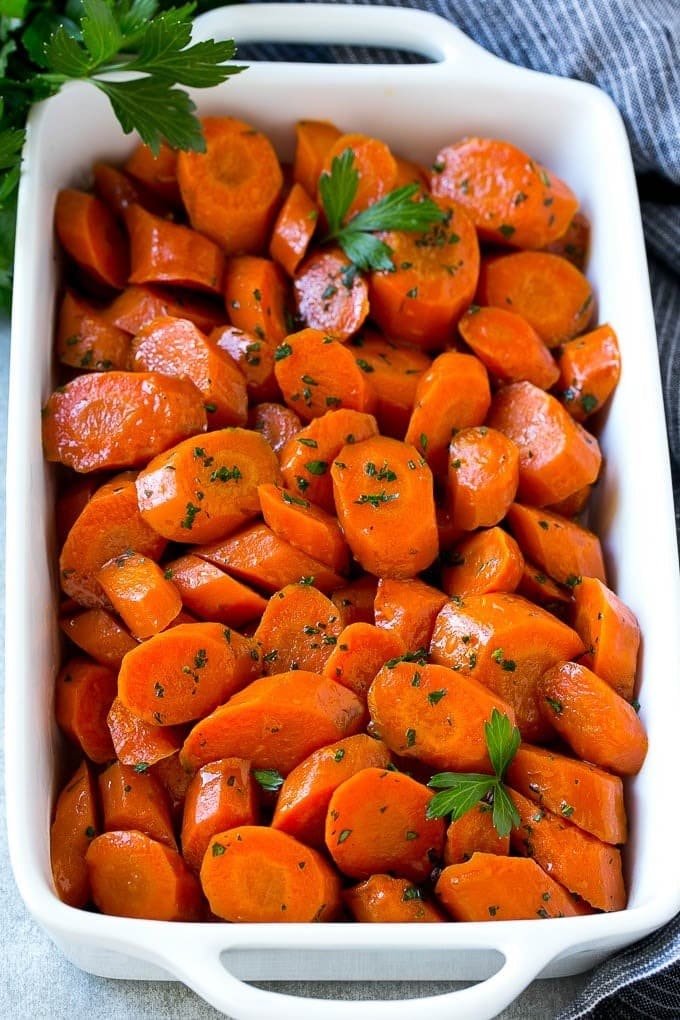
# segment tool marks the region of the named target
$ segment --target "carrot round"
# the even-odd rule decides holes
[[[252,255],[237,255],[227,259],[224,284],[224,297],[227,310],[232,325],[274,344],[281,342],[288,331],[286,321],[288,289],[284,275],[278,264],[269,259]]]
[[[407,880],[387,875],[373,875],[368,879],[344,891],[343,898],[355,921],[366,923],[433,923],[447,921],[445,915],[433,904],[424,899],[421,889]]]
[[[140,639],[149,637],[164,629],[176,618],[182,607],[181,597],[176,587],[164,575],[164,571],[153,560],[130,551],[106,562],[97,573],[97,578],[111,602],[134,636]]]
[[[294,181],[304,187],[308,194],[312,196],[316,194],[319,178],[327,153],[341,134],[340,130],[330,122],[313,120],[302,120],[297,122],[295,126],[296,142],[293,169],[293,175]]]
[[[174,208],[180,207],[182,201],[177,180],[177,172],[178,152],[163,142],[159,148],[159,153],[155,156],[149,146],[142,144],[138,145],[124,165],[125,172],[131,175],[135,180],[140,182],[163,201]]]
[[[181,850],[183,858],[192,870],[199,872],[207,846],[215,834],[238,826],[258,824],[259,818],[259,805],[255,779],[252,775],[249,761],[232,757],[213,762],[200,768],[191,780],[187,789],[183,813],[181,835]]]
[[[56,342],[56,353],[62,363],[74,368],[96,371],[127,368],[129,337],[125,332],[107,321],[105,314],[71,291],[66,291],[60,306]]]
[[[180,593],[183,605],[200,619],[221,623],[237,628],[259,617],[266,607],[266,600],[256,592],[239,582],[215,565],[192,554],[187,554],[164,565],[164,572]]]
[[[50,856],[52,875],[57,894],[62,901],[70,906],[84,908],[91,899],[90,882],[85,860],[87,850],[92,840],[98,833],[98,806],[96,786],[88,763],[84,759],[59,793],[50,832]]]
[[[336,644],[342,628],[342,622],[334,603],[311,584],[288,585],[270,597],[255,633],[255,640],[261,644],[264,672],[271,675],[300,669],[315,673],[321,673],[326,662]]]
[[[561,618],[565,618],[572,605],[572,598],[569,590],[559,586],[543,570],[524,558],[524,562],[521,579],[516,591],[534,603],[542,606]]]
[[[280,400],[280,393],[274,372],[275,358],[275,344],[253,333],[231,326],[219,326],[210,332],[208,339],[235,362],[245,378],[248,397],[252,403]]]
[[[122,220],[126,209],[131,205],[135,204],[158,216],[170,217],[169,207],[159,196],[141,182],[124,171],[100,162],[93,165],[94,187],[95,193],[118,219]]]
[[[338,787],[330,798],[325,829],[325,839],[327,850],[342,873],[352,878],[366,879],[377,873],[388,872],[415,882],[426,879],[441,856],[444,839],[444,823],[442,819],[428,819],[425,813],[432,796],[431,791],[405,774],[371,767],[357,772]]]
[[[430,565],[438,550],[438,543],[431,472],[414,447],[391,438],[377,436],[359,443],[344,445],[330,468],[339,522],[352,553],[364,569],[378,576],[402,578],[413,577]],[[409,535],[406,543],[393,541],[395,534]]]
[[[125,212],[125,222],[130,242],[130,269],[129,282],[133,284],[168,284],[176,287],[201,290],[217,295],[221,294],[225,267],[224,255],[218,246],[202,234],[186,226],[153,215],[138,205],[130,205]]]
[[[349,552],[336,518],[302,497],[268,483],[258,486],[258,497],[265,522],[276,535],[308,554],[314,556],[339,573],[347,573],[349,568]]]
[[[584,576],[579,584],[574,586],[574,627],[581,637],[587,649],[587,654],[581,661],[629,702],[633,699],[638,654],[641,637],[639,625],[635,616],[616,594],[605,586],[598,578]]]
[[[150,772],[159,779],[167,793],[170,800],[173,815],[176,825],[181,826],[183,809],[187,790],[193,775],[193,771],[187,771],[181,763],[179,751],[173,754],[161,759],[150,766]]]
[[[427,584],[418,578],[402,580],[384,577],[379,579],[375,599],[375,624],[380,628],[396,632],[403,640],[408,650],[414,652],[421,649],[428,649],[437,615],[447,601],[447,597],[442,591]]]
[[[323,674],[353,691],[357,696],[364,698],[377,673],[387,661],[400,657],[406,653],[407,649],[401,636],[397,631],[384,630],[368,622],[356,622],[345,627],[340,634],[322,670]]]
[[[152,457],[183,438],[205,431],[206,414],[200,392],[189,379],[172,378],[155,373],[111,372],[80,375],[52,393],[43,409],[43,445],[47,460],[60,462],[80,472],[131,467],[145,463]]]
[[[55,692],[55,714],[58,725],[92,762],[103,763],[114,758],[115,754],[106,720],[107,715],[116,694],[116,676],[110,669],[82,658],[73,658],[66,663],[57,677]]]
[[[560,256],[572,262],[579,270],[583,271],[586,265],[590,244],[590,223],[586,216],[581,211],[577,211],[573,217],[565,233],[545,247],[546,251]]]
[[[315,230],[318,219],[318,208],[309,194],[300,183],[294,183],[280,210],[272,230],[269,247],[270,255],[286,272],[289,276],[293,276],[306,252]]]
[[[300,843],[291,836],[270,827],[243,825],[213,835],[205,854],[200,874],[201,883],[213,914],[231,922],[318,922],[335,920],[341,911],[341,889],[339,877],[324,858],[316,851]]]
[[[460,597],[487,594],[493,592],[514,592],[518,587],[522,576],[524,561],[518,545],[514,538],[498,526],[476,532],[457,545],[442,558],[449,563],[442,568],[441,583],[447,595]]]
[[[558,583],[574,588],[578,585],[582,577],[594,577],[605,583],[606,579],[600,540],[594,533],[559,515],[546,510],[513,503],[507,514],[507,522],[524,555]]]
[[[149,525],[160,534],[177,541],[196,543],[213,541],[232,532],[259,512],[258,484],[279,481],[279,468],[275,454],[263,438],[254,431],[237,428],[228,428],[206,434],[197,441],[191,439],[172,447],[151,460],[138,476],[136,483],[140,512]]]
[[[505,308],[472,306],[460,319],[458,328],[464,340],[493,376],[503,383],[527,381],[542,389],[550,389],[559,377],[559,370],[549,350],[532,326],[520,314]]]
[[[115,218],[106,205],[93,195],[74,189],[65,189],[58,193],[55,209],[55,227],[60,242],[64,249],[96,282],[119,290],[125,287],[128,277],[128,249],[125,237]]]
[[[579,422],[584,420],[604,405],[614,390],[619,380],[621,360],[616,334],[610,325],[603,325],[562,345],[558,360],[560,374],[558,384],[565,407]]]
[[[80,476],[76,476],[68,480],[57,496],[55,507],[55,518],[57,541],[61,547],[73,525],[101,485],[101,480],[95,475],[88,475]]]
[[[176,850],[161,843],[138,831],[112,831],[93,839],[87,852],[86,859],[94,903],[102,913],[117,916],[167,921],[197,921],[203,914],[203,902],[199,884]]]
[[[358,175],[358,182],[356,194],[347,212],[347,219],[379,200],[395,188],[397,173],[397,167],[395,159],[387,145],[379,139],[359,133],[347,133],[339,136],[332,144],[325,154],[322,173],[330,172],[334,158],[339,158],[349,150],[354,158],[354,167]]]
[[[158,316],[169,316],[188,319],[193,322],[202,332],[207,333],[224,322],[225,315],[224,306],[206,295],[185,291],[174,292],[164,288],[138,285],[131,285],[118,295],[105,311],[107,321],[130,334],[136,334],[140,328]]]
[[[81,650],[97,662],[117,671],[125,654],[137,645],[137,641],[115,616],[104,609],[93,608],[59,617],[59,625],[64,634]]]
[[[280,165],[274,149],[266,136],[245,122],[229,117],[207,117],[201,123],[207,149],[205,153],[180,152],[177,162],[177,176],[183,201],[193,228],[215,241],[227,254],[255,253],[263,249],[280,200],[283,181]]]
[[[137,830],[160,842],[177,849],[168,797],[160,781],[154,775],[115,761],[99,777],[99,787],[102,810],[103,831]]]
[[[453,525],[469,531],[498,524],[505,515],[517,492],[519,481],[519,451],[512,439],[495,429],[483,426],[462,429],[452,436],[449,446],[448,457],[447,493]]]
[[[621,775],[634,775],[642,768],[647,750],[647,737],[643,726],[634,708],[611,687],[585,666],[572,662],[564,662],[555,665],[544,673],[538,683],[539,705],[546,721],[569,745],[580,758]]]
[[[589,484],[577,490],[562,500],[547,507],[552,511],[565,517],[576,517],[585,509],[591,494],[593,486]]]
[[[306,422],[322,416],[330,410],[346,408],[368,413],[372,412],[376,399],[367,376],[356,363],[350,351],[341,343],[317,329],[307,328],[288,336],[277,349],[275,373],[286,403]]]
[[[312,252],[298,268],[294,276],[293,287],[298,317],[307,326],[321,331],[343,342],[356,333],[363,324],[369,312],[368,285],[347,256],[338,247]]]
[[[443,857],[445,865],[459,864],[468,861],[474,853],[484,853],[505,856],[510,853],[510,835],[500,837],[493,823],[493,807],[485,801],[481,801],[456,820],[451,821],[447,829]]]
[[[377,398],[375,414],[382,433],[397,439],[404,438],[416,399],[416,392],[420,379],[431,364],[431,360],[422,350],[404,345],[400,345],[376,333],[364,331],[360,336],[353,339],[352,347],[356,361],[360,368],[368,374]]]
[[[152,725],[144,721],[132,712],[116,696],[107,715],[107,722],[117,758],[121,764],[131,766],[139,771],[164,759],[169,757],[178,751],[182,743],[183,733],[182,728]]]

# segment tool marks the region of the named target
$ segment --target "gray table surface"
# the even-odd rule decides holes
[[[31,918],[17,892],[8,857],[3,784],[0,790],[0,810],[3,820],[0,830],[0,1017],[60,1020],[100,1020],[166,1020],[210,1020],[221,1015],[181,984],[169,982],[144,982],[104,979],[85,974],[68,962]],[[570,978],[537,981],[499,1016],[504,1020],[552,1020],[578,993],[588,979],[586,974]],[[353,982],[342,984],[273,984],[265,986],[276,990],[339,999],[372,997],[397,998],[436,993],[454,986],[390,983],[381,985]],[[9,347],[9,330],[6,321],[0,320],[0,509],[4,534],[5,480],[5,456]],[[0,596],[0,627],[4,627],[4,546],[0,546],[1,569]],[[0,760],[4,754],[0,743]]]

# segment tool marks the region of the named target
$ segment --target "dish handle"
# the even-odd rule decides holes
[[[472,40],[453,24],[438,15],[415,9],[348,4],[254,3],[221,7],[205,13],[195,19],[193,41],[233,38],[239,44],[259,42],[278,43],[335,44],[387,47],[417,53],[436,63],[478,66],[480,60],[497,66],[505,63]]]

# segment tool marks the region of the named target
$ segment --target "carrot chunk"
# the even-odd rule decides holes
[[[116,694],[116,676],[110,669],[82,658],[73,658],[66,663],[57,677],[55,693],[55,711],[57,723],[62,730],[92,762],[103,763],[115,758],[115,754],[106,720],[107,715]]]
[[[298,316],[305,325],[321,331],[343,342],[358,332],[369,313],[368,285],[347,256],[338,248],[313,251],[298,268],[295,274],[293,285]]]
[[[338,573],[347,573],[349,568],[349,552],[336,518],[303,498],[271,484],[263,484],[258,487],[258,497],[265,522],[277,536],[311,556],[315,556]]]
[[[558,380],[560,371],[549,350],[533,327],[520,315],[508,309],[502,308],[473,306],[459,319],[458,328],[464,340],[493,376],[501,383],[527,381],[542,389],[550,389]]]
[[[120,763],[136,768],[138,772],[176,753],[182,744],[183,730],[178,727],[151,725],[130,711],[116,696],[107,715],[107,722],[117,757]]]
[[[387,578],[380,578],[375,597],[375,622],[378,627],[396,632],[401,636],[408,650],[414,652],[421,649],[428,649],[437,615],[447,601],[446,594],[417,578],[402,580]]]
[[[98,833],[98,810],[96,786],[89,766],[84,759],[59,794],[50,831],[50,856],[53,879],[58,897],[70,906],[84,908],[91,899],[90,881],[85,859],[86,852],[92,840]]]
[[[481,802],[459,818],[451,822],[447,829],[443,855],[445,866],[467,862],[475,852],[505,856],[510,853],[510,835],[500,837],[493,824],[492,806],[485,802]]]
[[[221,623],[237,628],[259,617],[266,607],[266,600],[256,592],[234,579],[214,564],[192,554],[188,554],[165,564],[164,570],[181,595],[183,605],[200,619]]]
[[[446,917],[436,906],[425,899],[420,888],[405,879],[386,875],[373,875],[368,879],[344,891],[344,900],[355,920],[364,923],[433,923],[446,921]]]
[[[164,629],[176,618],[182,607],[181,597],[176,587],[164,576],[164,572],[153,560],[130,551],[106,562],[98,571],[97,578],[114,607],[137,639],[147,638]]]
[[[583,577],[593,577],[605,583],[605,570],[600,541],[595,534],[562,516],[547,510],[513,503],[507,513],[507,522],[524,555],[558,583],[569,586],[573,590]]]
[[[560,373],[558,383],[564,405],[576,420],[583,421],[606,403],[617,385],[620,375],[620,354],[616,334],[610,325],[603,325],[562,345],[558,361]]]
[[[278,264],[268,259],[251,255],[238,255],[227,259],[224,288],[225,305],[232,325],[273,344],[281,342],[288,331],[286,324],[286,309],[288,294],[285,277]]]
[[[347,408],[371,414],[377,401],[368,378],[356,363],[350,350],[332,337],[316,329],[307,328],[286,337],[285,342],[277,348],[275,373],[285,401],[306,422],[325,415],[330,409]]]
[[[58,193],[55,210],[55,227],[60,242],[67,253],[98,283],[120,290],[125,287],[128,277],[128,250],[125,237],[115,218],[106,205],[93,195],[74,189],[65,189]]]
[[[138,205],[130,205],[125,212],[125,222],[130,241],[130,257],[131,269],[128,281],[133,284],[169,284],[177,287],[200,290],[217,295],[221,294],[225,267],[224,255],[217,245],[202,234],[188,227],[153,215]]]
[[[99,787],[104,831],[136,830],[177,850],[168,796],[160,781],[154,775],[115,761],[99,777]]]
[[[451,512],[451,521],[453,526],[469,531],[498,524],[503,518],[516,495],[519,482],[519,449],[512,439],[495,429],[483,426],[476,428],[463,428],[452,436],[448,450],[447,496]]]
[[[518,588],[522,575],[524,560],[518,545],[514,538],[498,526],[481,530],[456,545],[444,558],[449,564],[443,567],[441,577],[442,586],[449,596],[464,597],[470,595],[481,595],[493,592],[513,592]]]
[[[334,603],[311,584],[292,584],[271,595],[254,635],[256,641],[261,644],[264,672],[270,675],[300,669],[315,673],[321,673],[342,632],[342,622]]]
[[[579,584],[574,586],[574,627],[581,637],[587,649],[587,654],[581,661],[612,686],[614,690],[628,701],[632,700],[634,691],[638,652],[641,638],[639,625],[634,614],[613,591],[609,589],[596,577],[583,576]]]
[[[187,789],[182,821],[181,840],[182,856],[192,870],[199,872],[208,845],[215,834],[238,826],[258,824],[259,818],[259,805],[255,779],[252,775],[249,761],[232,757],[213,762],[200,768],[192,779]]]
[[[404,655],[407,649],[399,633],[395,631],[384,630],[370,623],[360,621],[347,625],[339,635],[322,670],[323,674],[353,691],[358,697],[365,698],[369,688],[381,667],[388,661]]]

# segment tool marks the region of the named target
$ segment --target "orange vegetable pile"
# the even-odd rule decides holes
[[[589,226],[567,184],[509,143],[480,138],[452,142],[422,168],[376,140],[312,120],[298,123],[294,165],[282,166],[266,136],[241,120],[218,116],[205,121],[207,154],[135,151],[123,167],[95,166],[95,193],[63,190],[56,204],[56,229],[67,263],[55,340],[62,381],[42,411],[45,455],[62,466],[56,515],[65,656],[56,684],[56,717],[67,743],[71,777],[58,795],[50,840],[54,883],[63,902],[112,914],[165,920],[433,922],[548,917],[624,908],[621,852],[627,837],[622,778],[640,770],[648,745],[633,702],[640,635],[634,615],[608,586],[599,539],[582,522],[602,459],[589,421],[608,401],[620,373],[615,329],[597,322],[593,291],[583,271]],[[349,149],[359,178],[348,218],[414,181],[442,213],[429,231],[384,230],[394,267],[360,271],[336,240],[326,243],[327,214],[318,186]],[[487,796],[453,821],[429,813],[434,773],[494,773],[484,729],[494,713],[518,728],[523,740],[503,779],[519,823],[499,836]]]

